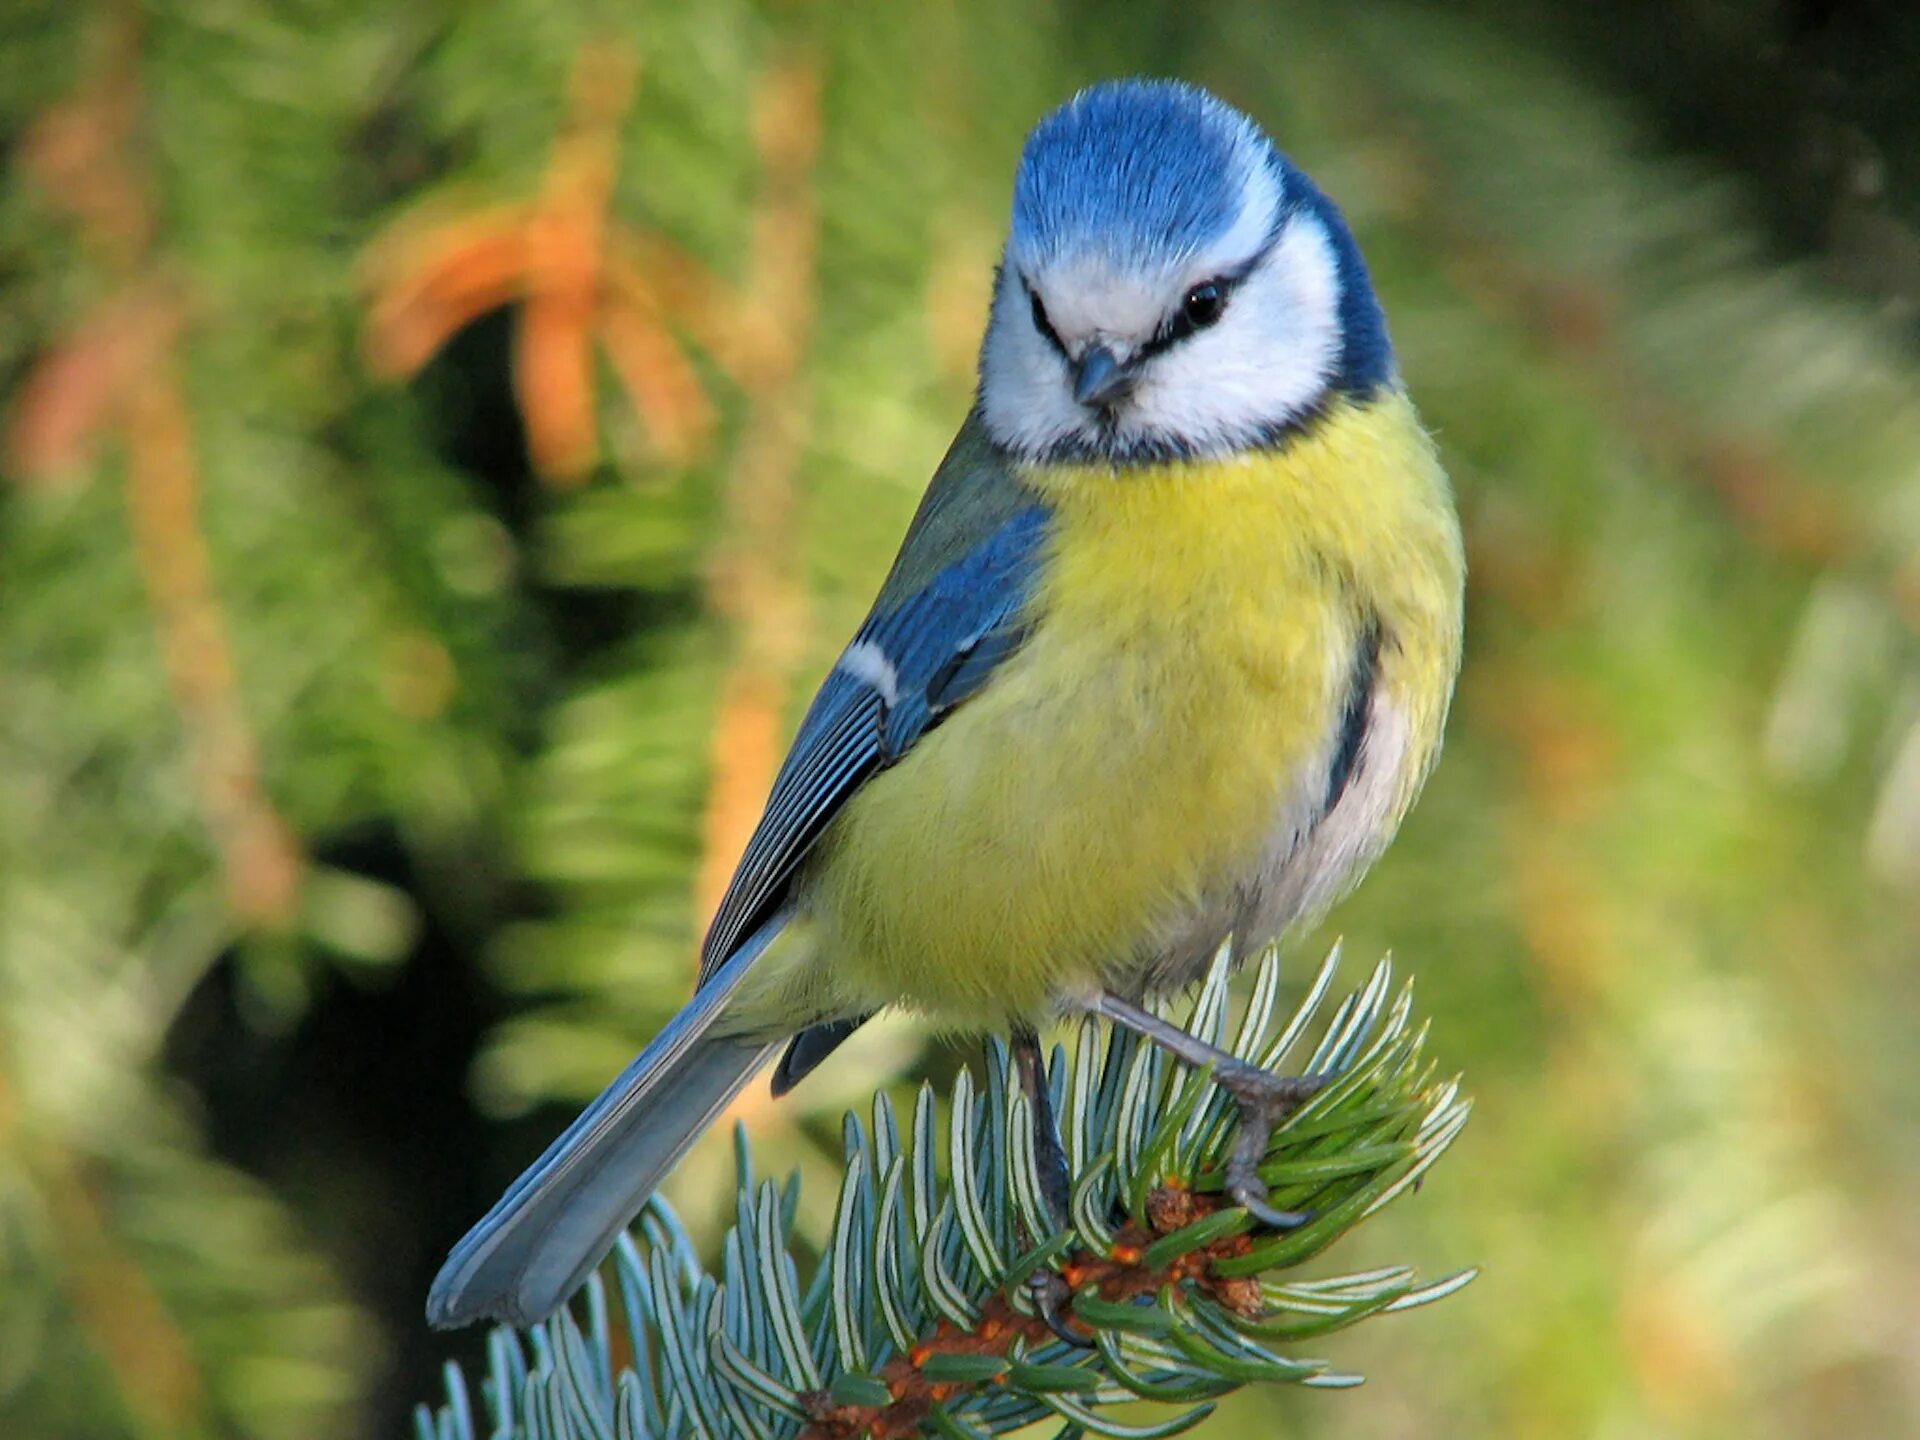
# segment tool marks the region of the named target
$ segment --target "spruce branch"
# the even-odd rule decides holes
[[[1280,966],[1271,952],[1258,963],[1247,1009],[1228,1042],[1227,964],[1219,961],[1180,1020],[1188,1030],[1263,1066],[1334,1077],[1272,1136],[1262,1171],[1277,1204],[1315,1216],[1286,1234],[1261,1231],[1220,1193],[1236,1120],[1228,1094],[1129,1034],[1085,1022],[1072,1055],[1057,1047],[1048,1074],[1075,1176],[1071,1225],[1056,1228],[1033,1160],[1031,1110],[1005,1045],[990,1045],[984,1088],[964,1069],[954,1080],[944,1126],[931,1085],[921,1087],[905,1127],[883,1093],[868,1124],[849,1114],[844,1125],[845,1174],[826,1251],[803,1286],[793,1230],[799,1182],[756,1181],[743,1143],[737,1214],[717,1275],[703,1267],[673,1211],[656,1199],[614,1253],[615,1297],[626,1336],[615,1342],[606,1287],[595,1275],[585,1289],[585,1327],[568,1311],[523,1335],[496,1328],[481,1389],[488,1433],[500,1440],[603,1440],[607,1437],[775,1437],[779,1440],[892,1440],[924,1433],[969,1440],[1056,1418],[1063,1436],[1169,1437],[1204,1419],[1217,1397],[1255,1380],[1338,1389],[1360,1380],[1281,1350],[1379,1314],[1403,1312],[1455,1292],[1473,1271],[1423,1285],[1405,1265],[1317,1280],[1290,1273],[1415,1184],[1463,1127],[1470,1107],[1455,1081],[1437,1081],[1412,1015],[1410,986],[1393,995],[1389,961],[1337,1007],[1304,1066],[1296,1058],[1333,985],[1336,947],[1293,1016],[1274,1027]],[[479,1432],[465,1375],[449,1364],[445,1404],[416,1413],[419,1440],[468,1440]],[[1053,1270],[1070,1302],[1054,1317],[1087,1341],[1069,1345],[1040,1314],[1030,1276]],[[1103,1407],[1141,1399],[1180,1406],[1168,1419],[1118,1421]]]

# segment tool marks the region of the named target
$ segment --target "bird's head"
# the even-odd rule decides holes
[[[1012,220],[981,358],[980,401],[988,432],[1010,451],[1040,461],[1139,461],[1231,453],[1275,442],[1323,408],[1336,393],[1364,394],[1391,379],[1393,364],[1383,321],[1355,244],[1337,210],[1249,119],[1196,87],[1176,82],[1129,80],[1089,88],[1041,120],[1026,142],[1015,186]]]

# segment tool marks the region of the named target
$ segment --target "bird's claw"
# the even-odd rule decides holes
[[[1294,1230],[1315,1219],[1315,1212],[1283,1210],[1270,1204],[1268,1188],[1256,1172],[1249,1175],[1235,1174],[1231,1168],[1225,1190],[1230,1201],[1244,1209],[1265,1227],[1280,1231]]]
[[[1323,1088],[1327,1078],[1314,1076],[1278,1076],[1251,1064],[1239,1063],[1216,1071],[1216,1082],[1239,1102],[1240,1124],[1227,1170],[1225,1194],[1266,1227],[1282,1231],[1296,1229],[1312,1221],[1314,1212],[1281,1210],[1270,1203],[1268,1187],[1258,1172],[1274,1127]]]
[[[1093,1348],[1092,1339],[1069,1327],[1064,1319],[1064,1312],[1071,1302],[1073,1290],[1063,1276],[1043,1266],[1027,1276],[1026,1284],[1038,1315],[1055,1337],[1077,1349]]]

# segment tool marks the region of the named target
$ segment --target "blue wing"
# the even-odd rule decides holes
[[[841,807],[870,777],[902,758],[916,741],[987,681],[994,669],[1016,653],[1028,630],[1026,608],[1048,523],[1045,508],[1029,498],[1017,509],[997,505],[992,529],[903,594],[891,583],[814,700],[775,783],[765,813],[744,854],[703,946],[702,983],[782,904],[794,873]],[[917,549],[932,545],[951,553],[951,530],[915,525],[894,572],[912,576]]]
[[[699,994],[454,1249],[433,1286],[428,1317],[447,1326],[490,1314],[523,1325],[545,1318],[575,1288],[673,1163],[762,1063],[773,1047],[712,1032],[742,980],[783,924],[782,912],[795,871],[849,797],[987,681],[1025,637],[1030,597],[1048,516],[972,417],[943,462],[869,619],[814,701],[706,940]],[[813,1028],[780,1068],[781,1085],[791,1084],[849,1034],[861,1016]]]

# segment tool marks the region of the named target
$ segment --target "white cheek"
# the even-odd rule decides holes
[[[990,434],[1002,446],[1032,454],[1076,433],[1091,433],[1089,416],[1072,398],[1066,363],[1049,341],[1038,333],[1026,312],[1027,302],[1014,284],[1003,282],[997,295],[983,352],[981,396],[983,416]]]
[[[1307,413],[1320,401],[1338,362],[1340,285],[1332,249],[1318,224],[1297,221],[1289,226],[1269,260],[1243,282],[1219,324],[1170,349],[1150,364],[1124,418],[1122,437],[1172,436],[1199,450],[1232,449]]]

